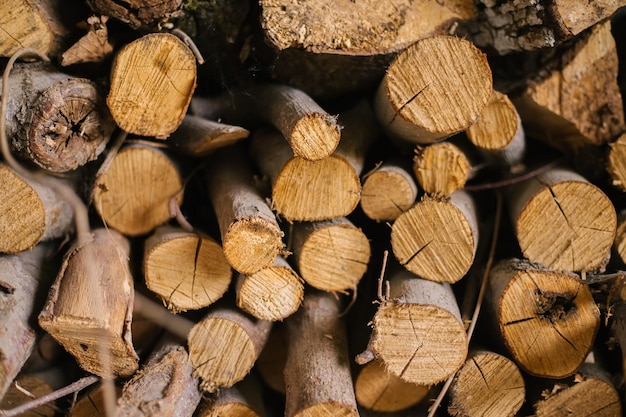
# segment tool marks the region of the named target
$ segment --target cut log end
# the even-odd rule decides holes
[[[411,175],[405,170],[398,167],[391,166],[387,167],[382,167],[366,176],[362,189],[362,194],[360,203],[364,213],[372,220],[381,221],[395,220],[400,215],[411,208],[415,202],[417,195],[417,187]]]
[[[313,417],[326,416],[349,417],[358,417],[359,415],[358,411],[355,407],[337,402],[328,401],[328,402],[317,403],[298,412],[293,414],[292,417]]]
[[[225,417],[229,416],[234,417],[264,417],[248,405],[239,403],[232,402],[228,402],[213,406],[205,412],[198,414],[198,417]]]
[[[612,179],[612,184],[617,188],[621,190],[626,190],[626,134],[622,134],[617,140],[610,144],[610,148],[608,156],[608,164],[607,169]]]
[[[293,150],[294,154],[308,160],[314,161],[322,159],[331,155],[338,145],[341,137],[339,126],[337,124],[337,118],[331,116],[326,113],[310,113],[305,115],[297,121],[291,133],[289,140],[291,146]]]
[[[494,90],[487,105],[484,109],[479,119],[466,130],[467,136],[471,143],[479,148],[489,150],[499,150],[503,149],[511,143],[520,128],[520,120],[516,110],[512,102],[506,95]]]
[[[275,222],[266,219],[261,217],[251,217],[237,220],[228,226],[228,231],[224,234],[223,241],[223,249],[225,257],[233,268],[239,272],[246,274],[252,274],[271,265],[284,246],[282,241],[283,233]]]
[[[421,148],[417,148],[414,159],[413,170],[420,186],[425,192],[431,195],[442,196],[447,196],[460,189],[463,188],[468,178],[471,166],[465,154],[456,146],[451,143],[443,142],[434,144]]]

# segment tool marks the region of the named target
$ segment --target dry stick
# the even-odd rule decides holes
[[[110,16],[125,23],[134,29],[146,29],[157,24],[157,22],[164,20],[176,14],[179,10],[181,4],[181,0],[166,0],[155,3],[141,0],[130,0],[120,3],[114,0],[88,0],[87,3],[90,8],[100,14]]]

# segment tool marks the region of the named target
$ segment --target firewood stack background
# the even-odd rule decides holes
[[[5,136],[0,173],[0,415],[91,416],[562,416],[620,416],[626,394],[626,126],[624,119],[626,59],[626,1],[522,0],[302,0],[159,0],[4,0],[0,6],[0,63],[4,70],[2,118]]]

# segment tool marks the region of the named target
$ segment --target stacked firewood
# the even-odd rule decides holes
[[[222,1],[6,0],[0,6],[0,52],[3,77],[0,180],[0,415],[95,416],[451,416],[620,416],[626,392],[626,128],[623,96],[626,86],[626,1],[508,0]]]

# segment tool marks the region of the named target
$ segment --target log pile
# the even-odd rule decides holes
[[[0,5],[0,67],[3,71],[0,139],[0,415],[99,416],[440,416],[510,416],[621,415],[626,399],[626,35],[626,1],[498,1],[475,0],[377,1],[277,0],[163,1],[72,0],[70,13],[57,0],[9,0]]]

